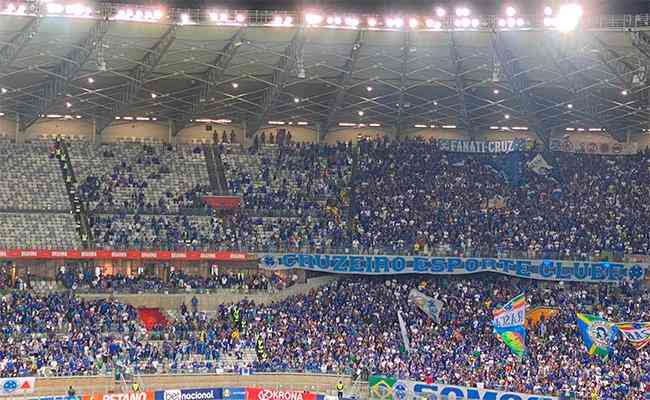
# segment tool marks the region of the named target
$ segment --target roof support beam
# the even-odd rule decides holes
[[[463,74],[462,62],[458,54],[456,43],[454,37],[453,31],[449,31],[449,38],[450,42],[449,46],[450,52],[450,58],[454,69],[456,88],[458,95],[458,100],[461,106],[460,113],[460,117],[458,120],[458,125],[464,128],[471,138],[475,137],[476,133],[472,124],[467,105],[467,100],[465,93],[466,89]]]
[[[595,123],[597,128],[603,128],[617,140],[621,140],[621,136],[614,127],[605,123],[605,121],[600,117],[600,113],[591,90],[587,91],[580,91],[580,89],[592,83],[587,75],[576,66],[558,46],[557,42],[546,41],[549,52],[554,64],[565,78],[567,84],[574,96],[578,96],[584,106],[584,112],[573,108],[570,112],[577,117],[588,121],[591,123]],[[568,69],[564,64],[568,64]]]
[[[119,95],[120,101],[113,104],[111,113],[101,120],[97,122],[97,134],[101,135],[102,131],[112,123],[116,116],[123,114],[135,100],[144,86],[144,82],[149,78],[151,74],[156,68],[175,40],[177,32],[178,25],[172,24],[155,46],[151,48],[135,68],[133,68],[129,74],[129,80],[127,84]]]
[[[529,126],[537,135],[548,148],[550,136],[550,132],[541,122],[536,111],[536,106],[530,93],[526,90],[530,85],[529,80],[527,76],[512,53],[507,47],[501,35],[494,30],[491,35],[491,42],[502,71],[519,103],[522,107]]]
[[[300,26],[278,62],[274,69],[272,80],[272,86],[265,91],[262,109],[257,119],[247,125],[246,134],[247,137],[252,137],[267,120],[269,114],[276,105],[276,103],[283,91],[290,73],[296,64],[298,55],[302,52],[305,40],[304,29]]]
[[[402,62],[400,70],[400,88],[398,108],[398,117],[397,115],[395,134],[397,138],[401,137],[404,112],[404,102],[408,84],[408,67],[411,50],[411,42],[410,33],[407,29],[403,34],[402,57]]]
[[[47,114],[57,97],[65,95],[65,92],[69,84],[77,78],[82,67],[87,61],[97,45],[103,39],[108,29],[110,17],[106,16],[96,21],[95,25],[91,28],[84,40],[76,46],[73,49],[54,69],[53,76],[45,81],[44,81],[39,95],[41,99],[37,101],[37,106],[38,112],[34,114],[23,116],[21,131],[23,131],[33,124],[39,119],[41,114]]]
[[[39,29],[40,23],[40,15],[36,15],[23,27],[19,33],[9,40],[9,41],[0,51],[0,69],[4,69],[8,67],[13,63],[20,53],[26,46],[36,35]]]
[[[336,91],[335,95],[330,104],[326,120],[320,124],[319,134],[322,141],[326,135],[335,123],[340,109],[343,104],[347,90],[353,75],[357,61],[361,53],[361,50],[365,41],[366,33],[365,29],[358,30],[358,32],[352,48],[343,68],[343,72],[341,76],[339,86]]]
[[[192,88],[191,107],[185,108],[181,111],[181,119],[176,121],[173,136],[176,136],[180,130],[187,126],[194,118],[200,116],[204,110],[206,102],[211,98],[215,96],[216,91],[215,87],[224,79],[225,74],[237,52],[241,48],[243,36],[246,28],[242,26],[233,36],[224,47],[216,58],[211,67],[204,73],[204,80]]]

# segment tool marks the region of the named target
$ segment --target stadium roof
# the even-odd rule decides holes
[[[154,11],[132,6],[103,6],[95,10],[73,10],[78,16],[65,16],[67,9],[35,11],[6,5],[0,20],[0,111],[12,116],[18,114],[23,129],[44,115],[72,115],[95,119],[99,132],[118,117],[154,117],[175,122],[178,129],[197,119],[245,121],[249,135],[270,120],[307,122],[324,133],[342,123],[375,123],[401,131],[417,126],[455,125],[472,133],[495,126],[526,127],[545,137],[552,131],[573,127],[604,129],[621,140],[628,131],[638,132],[648,126],[648,76],[646,71],[650,55],[649,15],[583,18],[577,31],[564,33],[547,25],[544,16],[516,16],[511,23],[505,16],[466,18],[466,22],[454,15],[421,17],[399,16],[400,24],[387,18],[359,16],[346,27],[346,17],[308,24],[305,16],[291,13],[181,10],[167,10],[159,21]]]

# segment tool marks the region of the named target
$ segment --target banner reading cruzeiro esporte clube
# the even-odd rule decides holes
[[[465,140],[443,139],[438,139],[436,142],[440,150],[450,152],[475,153],[508,153],[516,151],[524,151],[530,148],[532,142],[525,139],[515,139],[496,141],[475,141]]]
[[[381,275],[408,274],[456,275],[489,272],[503,274],[523,278],[542,280],[588,282],[617,282],[627,280],[643,280],[647,275],[648,266],[643,264],[546,260],[442,257],[397,256],[375,255],[371,256],[361,255],[340,255],[289,253],[259,253],[260,268],[277,270],[294,268],[314,271],[347,274]]]
[[[371,376],[368,382],[369,386],[370,398],[384,400],[416,400],[420,399],[435,400],[542,400],[557,400],[557,397],[546,395],[538,395],[496,390],[484,389],[453,385],[441,384],[437,383],[431,384],[407,380],[398,380],[391,377],[375,376]]]

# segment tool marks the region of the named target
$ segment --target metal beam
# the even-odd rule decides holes
[[[365,41],[366,33],[365,29],[358,30],[358,32],[352,48],[343,68],[343,72],[340,79],[339,86],[337,89],[334,97],[330,103],[326,120],[320,124],[319,134],[322,141],[334,124],[341,107],[343,104],[348,87],[352,78],[355,67],[361,53],[361,50]]]
[[[205,105],[216,93],[216,87],[224,78],[225,74],[242,43],[242,39],[246,28],[242,27],[236,32],[221,51],[212,64],[212,65],[204,74],[204,80],[192,88],[191,107],[184,108],[181,112],[182,119],[175,121],[175,125],[172,136],[176,136],[180,130],[187,126],[195,117],[200,116],[205,109]]]
[[[282,93],[290,72],[296,64],[297,58],[303,48],[305,39],[304,28],[300,27],[285,50],[278,63],[274,68],[271,87],[267,89],[264,95],[263,106],[258,118],[248,125],[246,131],[246,137],[252,137],[267,119],[269,114],[273,109],[278,99]]]
[[[410,31],[406,30],[403,34],[402,55],[402,64],[400,70],[400,87],[398,109],[395,134],[398,139],[401,135],[404,110],[404,101],[408,83],[408,66],[411,49]]]
[[[108,15],[98,20],[88,33],[88,34],[82,42],[75,46],[73,50],[64,57],[63,61],[56,66],[51,77],[43,82],[39,95],[40,99],[37,102],[37,113],[24,116],[21,129],[23,131],[33,124],[39,119],[41,114],[47,114],[57,97],[65,95],[65,92],[69,84],[76,79],[83,66],[87,61],[98,43],[100,42],[107,32],[110,21]]]
[[[593,79],[590,79],[585,72],[580,70],[557,45],[557,43],[549,43],[550,39],[546,43],[547,48],[554,63],[564,77],[566,83],[573,94],[584,106],[584,111],[572,108],[571,113],[577,117],[588,121],[597,125],[596,128],[603,128],[616,139],[621,140],[621,136],[614,127],[607,123],[601,118],[600,113],[591,90],[587,91],[581,91],[580,89],[592,83]],[[565,68],[564,64],[568,64],[569,68]],[[576,79],[577,74],[580,79]],[[625,139],[623,134],[623,141]]]
[[[9,67],[15,60],[19,54],[36,35],[40,25],[40,15],[36,15],[24,26],[18,34],[11,38],[7,44],[0,50],[0,70]]]
[[[465,93],[465,83],[463,77],[463,71],[462,62],[459,57],[453,31],[449,30],[450,46],[449,44],[450,51],[450,57],[454,70],[457,94],[458,94],[458,100],[461,106],[460,113],[460,117],[458,120],[458,125],[462,127],[466,130],[470,137],[475,138],[476,133],[472,124],[467,105],[467,99]]]
[[[550,136],[550,132],[541,122],[536,111],[536,106],[530,93],[526,90],[530,85],[529,79],[510,50],[509,50],[500,34],[493,30],[491,37],[491,42],[502,71],[508,82],[512,91],[523,109],[529,126],[548,147]]]
[[[119,95],[119,102],[112,104],[111,111],[105,118],[97,122],[97,135],[101,135],[102,131],[114,121],[115,117],[124,113],[132,104],[144,86],[144,82],[149,78],[176,39],[178,26],[173,23],[158,42],[152,47],[138,64],[129,74],[129,80],[127,84]]]

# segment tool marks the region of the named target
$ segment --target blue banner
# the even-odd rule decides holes
[[[220,388],[199,388],[195,389],[177,389],[160,391],[156,391],[154,396],[155,400],[220,400],[224,398],[224,389]]]
[[[645,278],[648,269],[647,265],[625,263],[577,261],[543,260],[480,258],[438,257],[367,255],[332,255],[326,254],[273,253],[269,254],[259,254],[261,269],[288,269],[295,268],[307,270],[345,274],[384,275],[416,273],[415,274],[449,275],[470,274],[488,272],[503,274],[523,278],[558,281],[595,282],[617,282],[625,280],[640,280]]]
[[[466,140],[444,139],[438,139],[437,142],[439,149],[443,151],[453,152],[474,153],[508,153],[518,151],[526,151],[531,145],[531,141],[524,139],[516,139],[496,141],[474,141]]]

